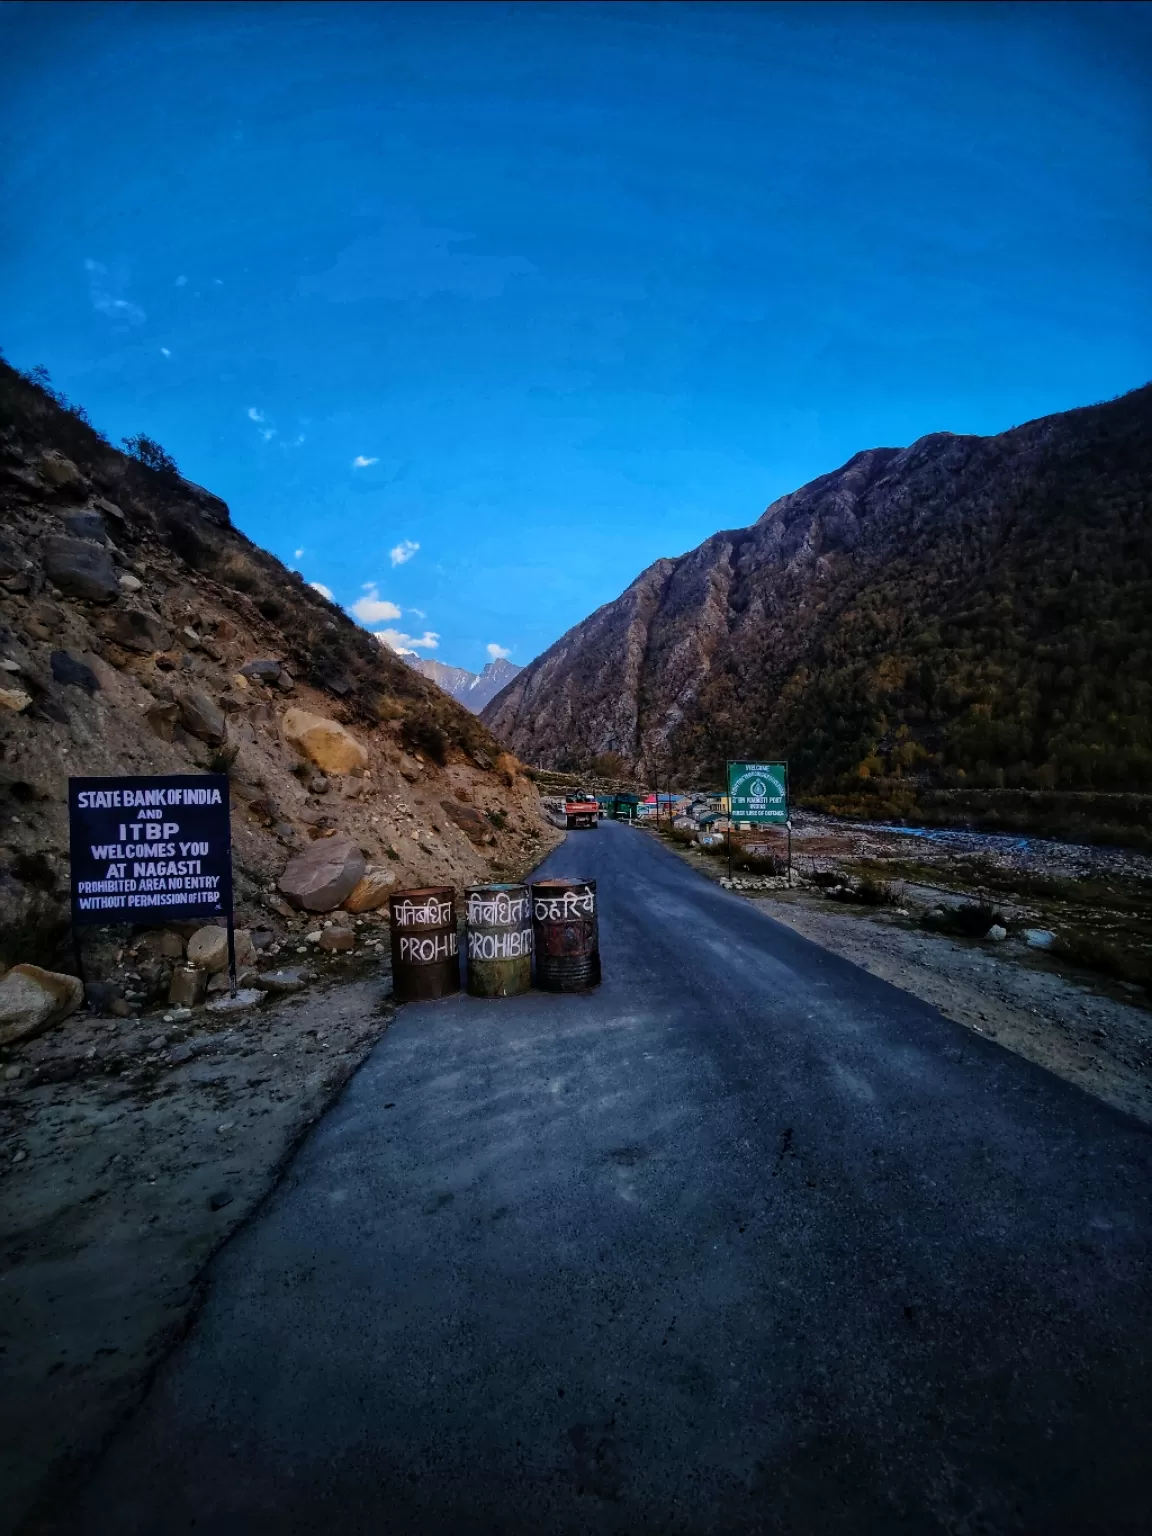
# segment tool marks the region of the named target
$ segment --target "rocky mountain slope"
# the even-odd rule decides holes
[[[726,759],[768,755],[788,758],[797,788],[845,793],[900,785],[1110,791],[1152,789],[1152,390],[1149,386],[1107,403],[1041,419],[990,438],[934,433],[904,449],[874,448],[771,505],[753,526],[716,534],[692,552],[654,563],[616,600],[602,607],[528,666],[484,711],[484,721],[530,763],[572,768],[610,751],[639,768],[718,778]]]
[[[488,703],[519,674],[522,668],[504,658],[497,658],[486,664],[479,674],[463,668],[453,667],[432,658],[417,658],[410,661],[412,667],[474,713],[480,714]]]
[[[309,897],[339,864],[330,907],[380,908],[390,887],[444,882],[459,887],[532,863],[541,838],[550,843],[535,788],[486,727],[233,527],[224,503],[169,470],[157,471],[112,448],[59,396],[0,362],[0,965],[29,962],[69,968],[67,779],[70,774],[228,772],[231,782],[238,922],[272,929],[324,909]]]

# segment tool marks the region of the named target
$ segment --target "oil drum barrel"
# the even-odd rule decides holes
[[[600,984],[601,972],[598,939],[598,914],[595,881],[559,878],[536,881],[531,886],[537,986],[543,990],[557,992],[579,991]]]
[[[468,888],[465,894],[465,911],[468,973],[467,990],[473,996],[491,998],[515,996],[528,991],[531,985],[531,961],[533,945],[531,906],[527,886],[516,883],[496,883]]]
[[[389,901],[394,997],[401,1002],[441,998],[460,991],[460,968],[454,891],[452,887],[432,887],[400,891],[392,894]]]

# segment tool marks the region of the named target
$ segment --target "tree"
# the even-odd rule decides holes
[[[131,437],[124,437],[122,441],[129,454],[150,469],[161,474],[176,477],[179,472],[175,461],[157,441],[141,433]]]

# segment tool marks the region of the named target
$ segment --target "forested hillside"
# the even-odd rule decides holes
[[[559,767],[614,750],[645,774],[659,762],[684,775],[717,778],[727,757],[766,755],[787,757],[798,791],[840,800],[869,795],[899,806],[942,790],[1152,791],[1152,386],[1110,402],[1038,420],[989,439],[936,433],[903,450],[874,449],[773,504],[752,527],[717,534],[689,554],[651,566],[619,599],[585,620],[527,668],[485,711],[485,720],[527,758]]]

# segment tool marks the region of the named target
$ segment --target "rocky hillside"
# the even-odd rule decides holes
[[[504,658],[496,658],[485,665],[479,674],[463,668],[453,667],[432,658],[416,658],[411,661],[412,667],[475,714],[481,713],[488,703],[519,674],[522,668]]]
[[[608,752],[639,768],[718,778],[727,757],[787,757],[800,790],[847,793],[895,787],[1093,791],[1152,790],[1152,390],[1151,386],[1106,403],[1038,420],[991,438],[932,434],[904,449],[876,448],[772,504],[752,527],[718,533],[687,555],[654,563],[617,599],[571,630],[520,674],[486,709],[483,719],[527,761],[574,768]]]
[[[32,962],[69,968],[67,779],[70,774],[227,772],[231,779],[236,896],[240,924],[276,929],[323,909],[322,882],[333,907],[377,909],[396,885],[474,882],[529,865],[551,833],[542,823],[536,789],[486,727],[233,527],[225,504],[168,469],[156,470],[114,449],[58,396],[0,362],[0,965]]]

